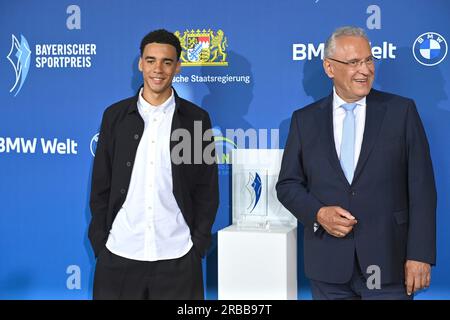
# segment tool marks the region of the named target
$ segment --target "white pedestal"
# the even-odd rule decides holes
[[[218,231],[218,298],[222,300],[238,299],[259,300],[271,299],[278,300],[286,299],[297,300],[297,227],[279,227],[273,230],[244,230],[234,225]]]

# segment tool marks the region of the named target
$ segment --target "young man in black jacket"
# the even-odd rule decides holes
[[[180,70],[181,47],[177,36],[165,30],[156,30],[145,36],[141,42],[139,68],[143,76],[143,86],[135,96],[113,104],[104,113],[94,162],[90,203],[92,218],[89,228],[89,236],[97,261],[94,279],[93,299],[204,299],[201,259],[209,246],[212,226],[218,206],[218,180],[210,118],[207,112],[190,102],[179,97],[172,87],[173,78]],[[201,156],[194,154],[200,150]]]

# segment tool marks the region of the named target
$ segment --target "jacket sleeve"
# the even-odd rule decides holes
[[[211,240],[211,231],[216,215],[219,203],[218,171],[215,156],[214,138],[212,134],[210,117],[206,114],[202,124],[205,135],[202,144],[203,155],[201,164],[196,165],[200,166],[196,177],[197,181],[194,189],[192,193],[193,209],[195,216],[194,229],[191,235],[198,251],[202,257],[205,255]]]
[[[93,167],[90,197],[91,220],[88,233],[90,241],[94,251],[95,256],[97,256],[105,244],[107,239],[106,220],[107,213],[110,194],[112,169],[111,156],[111,138],[110,129],[107,118],[106,111],[103,116],[102,122],[97,145]]]
[[[298,111],[293,114],[285,149],[283,155],[281,167],[278,181],[276,185],[277,196],[282,205],[287,209],[303,224],[305,228],[312,228],[316,219],[317,212],[324,205],[308,190],[308,182],[304,170],[302,160],[302,150],[300,133],[298,120],[299,113]]]
[[[406,138],[408,170],[409,222],[407,248],[407,259],[420,261],[435,264],[436,256],[436,205],[437,199],[434,176],[429,147],[424,129],[415,105],[412,100],[408,110],[406,128]]]

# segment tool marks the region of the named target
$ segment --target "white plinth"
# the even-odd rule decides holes
[[[285,299],[292,300],[297,299],[297,227],[279,227],[273,230],[240,230],[235,224],[218,232],[218,298],[222,300],[238,299],[259,300],[270,299],[281,300]]]

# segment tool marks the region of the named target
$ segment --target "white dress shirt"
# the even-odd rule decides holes
[[[175,108],[175,101],[173,91],[171,97],[161,105],[155,107],[142,98],[142,89],[137,104],[139,112],[145,123],[144,131],[138,147],[127,196],[113,223],[106,245],[109,250],[115,254],[130,259],[144,261],[153,261],[178,258],[186,254],[191,248],[193,244],[191,239],[190,230],[178,206],[172,191],[172,176],[170,152],[170,140],[172,120]]]
[[[361,149],[365,125],[366,109],[366,96],[360,100],[355,102],[357,105],[353,111],[355,116],[355,137],[354,160],[354,168],[355,170],[358,161]],[[333,123],[334,139],[336,151],[339,159],[340,159],[340,150],[342,138],[343,128],[343,124],[346,112],[341,106],[346,103],[343,99],[338,96],[334,87],[333,88]]]

